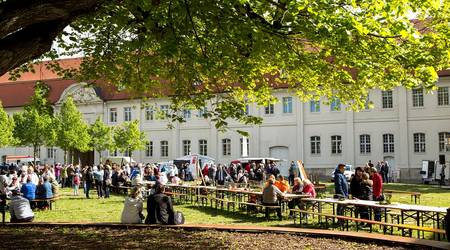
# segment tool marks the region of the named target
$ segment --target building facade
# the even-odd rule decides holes
[[[420,89],[410,91],[400,86],[390,91],[372,90],[368,97],[375,107],[358,112],[346,111],[346,107],[336,100],[329,105],[324,105],[322,101],[302,102],[292,93],[285,89],[274,90],[274,94],[280,102],[264,107],[248,106],[249,114],[264,117],[263,124],[251,126],[230,121],[228,132],[219,132],[212,123],[201,115],[202,110],[187,110],[182,113],[188,122],[174,125],[173,129],[168,129],[168,120],[160,118],[156,110],[168,111],[170,99],[154,99],[147,102],[127,98],[121,94],[116,94],[69,80],[51,79],[46,80],[51,89],[50,99],[57,111],[68,96],[72,96],[78,108],[88,123],[93,123],[97,117],[101,117],[106,124],[113,126],[126,121],[138,120],[149,141],[145,150],[133,152],[133,158],[139,162],[159,162],[168,161],[187,154],[197,153],[213,157],[220,163],[229,164],[232,160],[242,157],[246,146],[249,157],[274,157],[286,160],[281,163],[284,173],[292,160],[302,160],[308,172],[318,174],[324,177],[330,176],[337,163],[346,163],[355,166],[363,165],[370,160],[374,163],[383,160],[389,162],[392,177],[404,181],[421,181],[422,160],[437,161],[440,155],[445,155],[448,163],[450,156],[450,151],[446,144],[450,134],[450,76],[442,75],[437,83],[438,89],[430,93]],[[0,83],[0,98],[7,113],[20,112],[31,95],[35,80]],[[42,147],[40,151],[41,162],[50,164],[63,161],[63,153],[61,149]],[[2,148],[0,155],[32,155],[32,148]],[[247,146],[237,129],[250,133]],[[119,152],[102,152],[102,156],[127,154]],[[95,164],[100,160],[98,154],[92,152]]]

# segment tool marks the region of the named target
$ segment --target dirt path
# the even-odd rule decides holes
[[[144,249],[253,249],[334,249],[368,249],[372,250],[379,249],[409,249],[404,247],[381,245],[369,242],[354,242],[336,239],[307,237],[285,234],[265,234],[243,233],[233,233],[213,231],[204,231],[198,232],[168,229],[131,229],[127,230],[102,228],[103,229],[89,228],[62,228],[56,227],[52,229],[46,228],[0,228],[0,235],[1,249],[71,249],[131,249],[135,248]]]

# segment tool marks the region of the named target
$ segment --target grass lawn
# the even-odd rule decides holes
[[[124,196],[118,195],[112,195],[110,199],[85,198],[80,189],[80,196],[73,196],[70,189],[62,189],[60,192],[62,196],[54,205],[53,210],[35,211],[35,221],[44,222],[120,222],[120,218],[123,207]],[[175,209],[184,213],[187,224],[227,224],[273,226],[287,226],[293,224],[292,220],[275,221],[267,221],[263,218],[263,214],[259,214],[257,217],[253,214],[248,216],[244,213],[234,213],[196,205],[187,203],[175,205]],[[397,183],[384,185],[386,189],[390,189],[406,191],[416,191],[422,193],[421,201],[421,205],[450,207],[450,189],[443,189],[427,185],[407,184],[400,184]],[[392,202],[411,203],[410,195],[404,194],[393,194]],[[324,195],[331,195],[335,186],[331,183],[327,183],[327,189]],[[9,216],[7,213],[7,221],[9,221]],[[90,197],[96,197],[95,193]]]

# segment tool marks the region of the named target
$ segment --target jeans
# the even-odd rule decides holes
[[[110,187],[107,185],[106,184],[105,180],[103,183],[104,191],[104,196],[105,198],[109,198],[110,196]]]
[[[379,208],[375,208],[373,209],[374,211],[374,220],[379,221],[381,221],[381,209]],[[383,201],[384,199],[384,198],[382,195],[378,197],[374,197],[373,201]]]
[[[89,196],[89,192],[91,188],[91,184],[93,183],[86,182],[85,186],[85,190],[86,198],[91,198]]]
[[[96,186],[99,199],[101,197],[103,197],[104,190],[103,189],[103,181],[96,181]]]

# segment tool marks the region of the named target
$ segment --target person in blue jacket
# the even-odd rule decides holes
[[[334,176],[335,188],[335,194],[344,198],[348,198],[349,193],[347,180],[344,174],[345,169],[345,165],[343,164],[339,164],[336,169],[335,172]]]
[[[344,174],[345,168],[345,164],[339,164],[336,169],[335,172],[334,178],[335,186],[335,197],[342,198],[348,198],[349,192],[349,190],[347,180]],[[344,215],[344,213],[345,205],[338,204],[337,209],[337,215]],[[343,223],[343,221],[339,221],[339,223]]]
[[[36,189],[36,198],[39,199],[49,199],[53,198],[52,186],[51,185],[48,181],[48,178],[45,176],[40,179],[39,184]],[[48,201],[40,201],[38,202],[37,203],[37,207],[40,209],[47,209],[50,205]]]
[[[27,179],[27,183],[22,186],[20,191],[23,195],[24,197],[30,201],[34,200],[35,198],[36,189],[36,185],[32,182],[31,177],[32,176],[28,176]]]

